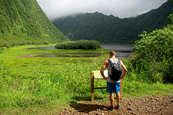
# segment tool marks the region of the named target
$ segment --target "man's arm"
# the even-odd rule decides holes
[[[103,79],[107,80],[108,78],[104,76],[104,73],[103,72],[108,65],[109,64],[108,60],[106,60],[103,65],[100,71],[101,75],[102,75]]]
[[[127,69],[123,63],[122,61],[121,64],[121,65],[123,69],[123,72],[120,79],[122,79],[124,77],[128,70]]]

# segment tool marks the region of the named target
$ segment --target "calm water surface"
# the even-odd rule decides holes
[[[55,46],[47,46],[45,47],[39,47],[29,48],[27,49],[32,49],[45,50],[51,50],[56,49]]]
[[[130,54],[131,52],[132,54],[132,48],[135,46],[131,45],[101,45],[104,49],[113,50],[115,50],[117,55],[117,57],[125,57],[125,58],[129,56]]]
[[[125,57],[125,58],[129,56],[132,51],[133,45],[101,45],[104,49],[113,50],[115,50],[117,54],[117,57]],[[54,46],[46,46],[48,47],[43,47],[29,48],[30,49],[46,50],[51,50],[56,49]],[[49,56],[49,55],[44,56],[40,55],[40,57],[59,57],[57,55],[53,55]]]

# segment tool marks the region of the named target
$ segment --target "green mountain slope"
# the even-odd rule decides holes
[[[173,6],[170,2],[166,2],[160,7],[158,9],[152,10],[144,14],[138,16],[134,18],[127,18],[121,19],[117,17],[112,16],[114,15],[107,16],[101,13],[95,12],[97,13],[91,13],[81,14],[74,16],[58,19],[51,22],[70,39],[73,40],[79,40],[83,39],[90,40],[96,40],[102,43],[118,43],[122,44],[124,43],[128,44],[132,44],[137,40],[142,39],[137,36],[140,34],[145,30],[149,32],[157,28],[158,29],[163,28],[163,26],[165,26],[169,23],[171,23],[171,20],[167,18],[173,11]]]
[[[4,46],[8,47],[13,45],[24,44],[47,43],[50,42],[55,42],[67,40],[63,33],[58,30],[47,17],[38,4],[36,0],[0,0],[1,7],[0,8],[0,46]]]

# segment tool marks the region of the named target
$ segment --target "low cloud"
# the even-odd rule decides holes
[[[130,17],[134,17],[143,13],[150,11],[151,9],[155,9],[159,7],[168,0],[37,0],[39,4],[50,20],[71,15],[74,15],[80,13],[89,13],[100,12],[106,15],[113,15],[120,18]]]

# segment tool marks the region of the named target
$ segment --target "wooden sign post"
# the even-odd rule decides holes
[[[100,73],[100,71],[92,71],[91,74],[91,101],[95,100],[94,99],[94,89],[106,89],[106,87],[94,87],[94,79],[103,79],[103,78]],[[120,95],[122,98],[122,79],[120,82]],[[104,73],[106,77],[108,73],[106,69],[104,72]]]

